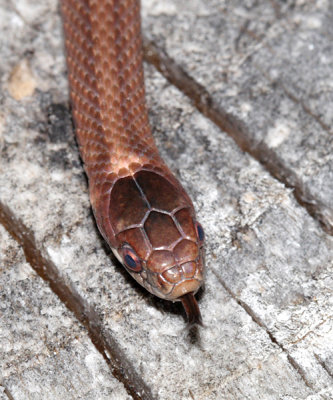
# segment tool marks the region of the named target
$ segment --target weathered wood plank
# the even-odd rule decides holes
[[[333,235],[333,165],[332,114],[330,105],[333,99],[331,75],[333,33],[331,24],[333,13],[332,3],[328,1],[300,2],[254,1],[247,2],[239,1],[232,2],[215,0],[184,3],[176,1],[165,3],[159,0],[143,0],[144,26],[147,36],[164,49],[181,67],[210,93],[217,114],[227,113],[235,125],[241,120],[241,127],[233,128],[230,133],[243,149],[259,160],[273,175],[292,188],[297,199],[316,218],[321,222],[326,230]]]
[[[130,399],[121,383],[113,377],[105,360],[92,343],[84,328],[66,308],[26,261],[23,251],[0,225],[0,290],[1,306],[0,343],[1,399],[35,399],[106,399]]]
[[[31,265],[53,283],[53,291],[65,293],[64,300],[80,319],[83,314],[87,320],[87,328],[110,356],[111,366],[121,375],[125,385],[138,398],[183,399],[330,399],[332,395],[332,261],[333,241],[294,199],[292,192],[274,179],[250,156],[241,152],[232,140],[192,107],[188,99],[168,83],[149,65],[146,70],[148,99],[152,124],[162,154],[192,195],[207,235],[207,285],[200,301],[206,327],[193,338],[184,331],[180,308],[155,299],[136,286],[110,255],[96,230],[89,207],[86,182],[71,132],[67,108],[67,88],[59,17],[54,1],[24,17],[13,8],[3,6],[5,19],[15,23],[16,37],[13,44],[4,42],[5,59],[0,68],[3,75],[1,97],[3,108],[0,145],[0,201],[2,205],[2,221],[24,247],[32,247]],[[30,81],[31,96],[14,99],[16,93],[10,85],[20,86],[20,68],[25,58],[25,82]]]

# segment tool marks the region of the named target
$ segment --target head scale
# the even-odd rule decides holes
[[[169,300],[182,300],[182,296],[189,293],[194,294],[202,284],[203,278],[203,249],[204,233],[202,227],[196,220],[192,203],[182,187],[175,178],[171,181],[160,174],[149,170],[141,170],[133,175],[118,179],[115,183],[111,192],[109,216],[115,237],[113,250],[117,257],[127,270],[139,283],[156,296]]]

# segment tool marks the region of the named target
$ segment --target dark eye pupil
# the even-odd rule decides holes
[[[199,224],[197,224],[197,231],[199,240],[202,241],[204,240],[204,232],[202,226]]]
[[[129,244],[125,243],[124,243],[121,250],[122,256],[122,262],[125,267],[132,273],[133,272],[140,272],[142,269],[141,261],[140,259],[134,250]]]
[[[124,258],[125,263],[126,263],[129,268],[133,268],[133,270],[136,266],[136,262],[130,255],[126,254]]]

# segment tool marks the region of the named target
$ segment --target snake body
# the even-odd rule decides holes
[[[203,247],[204,235],[201,225],[197,222],[192,202],[181,185],[160,157],[152,135],[146,106],[142,60],[142,44],[139,0],[61,0],[71,102],[77,140],[88,178],[91,204],[99,230],[119,260],[133,277],[150,292],[161,298],[173,301],[182,300],[190,322],[201,322],[200,312],[194,296],[203,281]]]

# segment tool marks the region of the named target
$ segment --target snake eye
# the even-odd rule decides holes
[[[122,248],[122,250],[123,260],[126,267],[130,270],[136,272],[140,272],[142,268],[140,259],[137,255],[135,251],[127,244],[125,244]]]
[[[199,222],[196,222],[195,225],[196,230],[198,239],[199,241],[200,246],[204,241],[205,236],[203,228]]]

